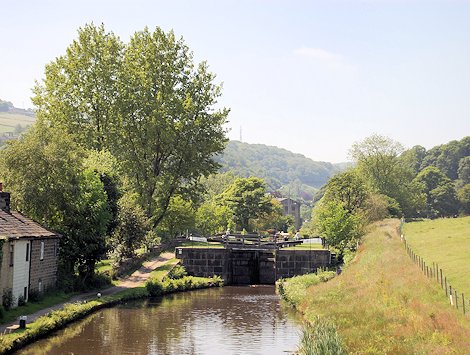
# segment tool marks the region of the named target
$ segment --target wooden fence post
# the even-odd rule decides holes
[[[447,280],[445,276],[445,286],[446,298],[448,296],[447,285]]]
[[[458,295],[456,290],[454,288],[455,300],[455,304],[457,309],[459,308],[458,305]]]
[[[462,293],[462,300],[463,312],[464,316],[466,312],[465,307],[465,302],[464,293]]]
[[[440,276],[441,288],[443,288],[443,280],[442,273],[442,269],[440,269]]]

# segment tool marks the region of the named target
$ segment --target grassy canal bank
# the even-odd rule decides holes
[[[26,329],[19,330],[14,333],[0,336],[0,354],[4,354],[13,352],[36,340],[48,335],[53,332],[100,309],[113,306],[126,301],[168,294],[174,292],[180,292],[211,287],[223,286],[223,280],[218,277],[208,278],[185,276],[175,279],[164,278],[173,267],[173,260],[169,260],[166,264],[159,267],[152,272],[152,276],[145,285],[129,289],[115,294],[94,299],[86,302],[68,303],[61,309],[53,311],[39,318],[26,326]],[[157,286],[154,285],[162,285],[158,292],[154,292]]]
[[[294,306],[303,313],[306,321],[313,324],[318,322],[318,317],[335,326],[347,350],[352,353],[365,354],[449,353],[466,354],[470,353],[470,318],[451,307],[437,284],[425,276],[409,258],[400,239],[398,220],[387,220],[375,224],[364,238],[356,257],[346,268],[342,274],[325,283],[314,281],[314,287],[300,281],[285,284],[283,292]]]

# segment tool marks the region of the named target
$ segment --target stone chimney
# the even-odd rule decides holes
[[[10,213],[10,193],[6,192],[3,192],[3,185],[0,181],[0,209],[8,213]]]

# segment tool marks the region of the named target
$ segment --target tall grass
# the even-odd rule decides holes
[[[307,289],[311,286],[316,285],[322,282],[325,282],[333,278],[337,274],[333,271],[327,271],[320,269],[316,273],[312,273],[303,275],[296,276],[291,278],[283,279],[278,280],[276,284],[278,292],[282,298],[295,308],[307,297]]]
[[[342,341],[334,325],[330,322],[317,316],[313,323],[305,325],[302,331],[301,343],[298,350],[301,355],[340,355],[347,354]]]

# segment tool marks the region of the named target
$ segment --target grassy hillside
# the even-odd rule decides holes
[[[470,297],[470,216],[463,218],[439,219],[427,221],[408,223],[405,224],[404,233],[409,244],[416,254],[420,255],[426,262],[431,264],[435,262],[442,268],[451,285],[459,291],[464,293]]]
[[[437,283],[425,277],[407,255],[398,233],[399,221],[389,220],[375,225],[365,237],[357,256],[341,275],[326,283],[310,287],[307,291],[307,296],[298,304],[298,308],[304,313],[306,318],[312,320],[318,315],[333,320],[350,353],[365,354],[376,354],[449,353],[466,354],[470,353],[470,318],[462,315],[458,310],[451,308]]]
[[[5,112],[0,112],[0,132],[14,132],[16,127],[19,125],[23,127],[28,126],[34,123],[35,117],[27,115],[15,113]]]
[[[326,162],[316,162],[300,154],[296,154],[281,148],[259,144],[250,144],[237,141],[230,141],[223,154],[218,157],[218,161],[222,164],[222,171],[232,170],[235,174],[243,177],[247,177],[253,175],[263,178],[268,183],[270,190],[276,190],[285,185],[283,193],[295,198],[301,197],[305,199],[311,199],[316,190],[325,184],[332,175],[341,170],[344,169],[344,165],[337,165]]]

